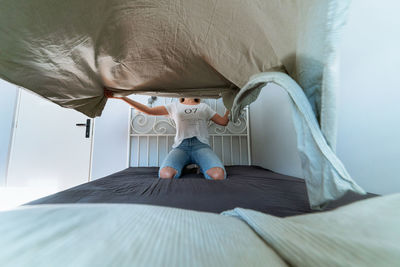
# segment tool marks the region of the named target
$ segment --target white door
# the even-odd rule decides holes
[[[90,176],[92,129],[93,119],[90,120],[90,128],[86,127],[86,123],[89,118],[82,114],[74,110],[63,108],[26,90],[20,90],[19,102],[18,104],[13,139],[6,183],[8,187],[20,187],[36,189],[46,189],[52,191],[59,191],[88,181]]]

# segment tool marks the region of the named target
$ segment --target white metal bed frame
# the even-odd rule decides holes
[[[170,151],[169,140],[175,136],[175,126],[174,122],[171,118],[164,116],[149,116],[136,111],[133,107],[129,107],[129,112],[127,164],[128,167],[155,166],[150,164],[150,154],[152,153],[150,147],[153,138],[156,140],[156,166],[160,166],[162,159],[160,159],[160,140],[165,140],[165,150],[167,154]],[[226,127],[220,126],[210,121],[208,126],[210,139],[210,145],[215,152],[220,152],[222,161],[226,166],[227,162],[226,152],[226,146],[230,147],[229,151],[230,153],[229,159],[230,165],[251,165],[251,151],[250,138],[249,115],[249,109],[247,106],[243,111],[237,123],[230,122]],[[202,102],[206,102],[217,111],[221,109],[225,110],[221,100],[213,99],[203,99]],[[234,161],[234,139],[238,140],[239,161]],[[164,105],[178,100],[173,98],[163,98]],[[216,151],[216,141],[219,137],[221,141],[221,147],[220,151]],[[243,142],[245,142],[245,152],[247,155],[245,164],[242,155]],[[143,140],[145,143],[146,150],[144,155],[141,149]],[[145,164],[141,164],[141,158],[144,156],[146,159]],[[135,148],[132,147],[134,138],[137,139]],[[228,139],[228,144],[224,143],[224,139]]]

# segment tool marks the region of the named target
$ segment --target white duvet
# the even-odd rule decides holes
[[[92,117],[100,115],[106,101],[103,95],[103,86],[124,95],[134,93],[176,96],[224,97],[224,103],[230,109],[234,97],[253,75],[261,72],[278,71],[289,74],[305,92],[329,145],[334,149],[336,137],[336,104],[338,45],[341,30],[346,20],[350,0],[201,0],[67,0],[0,0],[0,78],[24,87],[64,107],[75,109]]]

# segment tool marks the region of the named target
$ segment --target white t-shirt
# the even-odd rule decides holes
[[[176,125],[176,133],[173,148],[177,147],[185,138],[197,137],[202,143],[209,144],[208,126],[207,128],[208,121],[217,113],[209,105],[202,103],[195,105],[188,105],[177,102],[174,102],[165,106],[170,116],[174,121]]]

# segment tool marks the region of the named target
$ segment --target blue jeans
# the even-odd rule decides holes
[[[200,171],[202,172],[206,179],[213,180],[206,172],[210,169],[214,167],[219,167],[223,169],[224,173],[224,178],[226,178],[226,171],[222,162],[221,161],[211,148],[210,146],[199,141],[196,137],[192,137],[183,140],[179,146],[171,150],[161,165],[159,171],[159,178],[160,176],[160,170],[165,167],[170,167],[176,170],[177,172],[174,178],[178,178],[181,176],[182,170],[185,166],[192,163],[196,164],[200,167]]]

